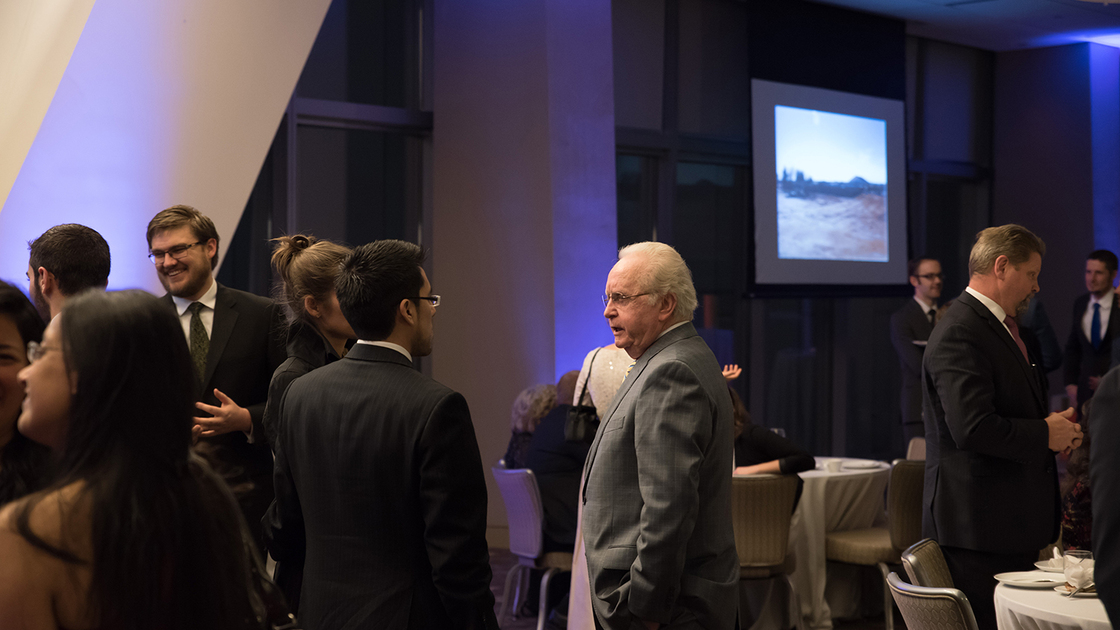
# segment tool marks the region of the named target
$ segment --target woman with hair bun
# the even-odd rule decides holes
[[[287,339],[287,359],[275,370],[270,386],[263,421],[270,442],[274,444],[278,429],[276,414],[281,399],[292,381],[314,369],[335,361],[345,354],[347,343],[357,338],[340,309],[335,288],[335,280],[342,261],[351,252],[350,248],[308,235],[299,234],[272,239],[277,244],[272,256],[272,263],[281,280],[278,290],[278,302],[284,305],[289,327]]]
[[[272,258],[272,263],[281,280],[277,301],[284,305],[289,326],[287,341],[287,358],[275,371],[270,384],[266,407],[262,421],[270,442],[275,445],[280,430],[277,415],[281,401],[289,385],[298,377],[341,358],[345,354],[347,343],[357,338],[356,334],[341,312],[335,288],[335,281],[342,262],[350,253],[350,248],[308,235],[293,235],[273,239],[277,243]],[[298,612],[302,580],[302,562],[286,561],[277,565],[275,579],[293,612]],[[280,520],[275,514],[275,500],[264,517],[265,545],[271,546],[274,534],[279,532]]]

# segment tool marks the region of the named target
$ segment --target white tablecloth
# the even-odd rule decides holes
[[[1111,630],[1111,625],[1103,605],[1099,599],[1094,597],[1081,597],[1069,598],[1050,589],[1022,589],[999,584],[996,589],[994,597],[999,630]]]
[[[823,462],[830,458],[817,457],[818,469],[799,473],[804,480],[804,489],[791,525],[790,549],[795,555],[795,568],[790,577],[800,598],[802,613],[807,627],[817,630],[832,628],[832,617],[849,617],[856,614],[859,602],[858,568],[827,564],[825,552],[825,537],[828,532],[866,528],[885,523],[884,494],[889,478],[889,464],[879,462],[877,467],[869,469],[842,468],[841,472],[831,473],[823,470]],[[864,465],[870,460],[842,459],[845,465]]]

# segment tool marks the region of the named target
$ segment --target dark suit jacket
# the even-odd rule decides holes
[[[1117,508],[1120,503],[1120,459],[1117,455],[1120,450],[1120,423],[1117,418],[1120,413],[1120,369],[1113,368],[1103,377],[1095,396],[1088,422],[1091,439],[1090,447],[1092,502],[1092,551],[1096,560],[1094,575],[1100,597],[1114,625],[1120,622],[1120,512]]]
[[[244,432],[236,431],[203,440],[214,448],[213,453],[218,468],[237,495],[250,529],[260,538],[260,522],[272,499],[272,455],[261,423],[273,370],[284,360],[284,346],[280,331],[281,313],[271,300],[218,284],[206,369],[197,399],[207,404],[221,406],[213,391],[217,388],[239,405],[248,409],[252,418],[255,442],[251,444]],[[170,295],[166,295],[167,303],[175,307]]]
[[[466,401],[461,395],[417,372],[403,354],[388,348],[358,344],[344,358],[294,380],[282,401],[276,453],[276,506],[281,525],[267,532],[269,549],[281,563],[305,554],[300,616],[306,627],[315,630],[372,628],[397,629],[497,628],[486,538],[487,494],[480,456]]]
[[[924,357],[925,412],[927,453],[923,502],[923,535],[937,540],[941,545],[1004,554],[1027,552],[1040,549],[1057,539],[1059,507],[1054,454],[1048,449],[1047,406],[1042,382],[1001,322],[977,299],[966,291],[952,304],[931,335]]]
[[[568,411],[573,407],[569,404],[561,404],[550,411],[541,421],[532,435],[527,456],[527,467],[533,471],[538,483],[544,514],[544,534],[546,538],[546,546],[556,547],[548,550],[573,549],[575,542],[580,480],[589,445],[585,442],[567,442],[564,433]]]
[[[891,341],[899,357],[902,379],[902,393],[901,398],[902,420],[904,424],[922,424],[922,392],[921,379],[922,359],[925,348],[914,344],[913,341],[927,341],[933,329],[933,325],[914,298],[909,298],[905,305],[891,316]]]
[[[681,628],[734,628],[738,606],[739,565],[731,519],[733,416],[731,399],[717,360],[690,322],[664,334],[641,355],[619,389],[598,430],[585,465],[583,532],[594,614],[605,629],[637,628],[635,618],[657,621]]]
[[[1089,386],[1089,378],[1103,376],[1111,367],[1113,340],[1120,339],[1120,297],[1114,293],[1108,325],[1102,332],[1101,344],[1095,350],[1082,329],[1081,322],[1090,301],[1090,295],[1086,293],[1075,300],[1071,330],[1066,344],[1063,368],[1065,385],[1078,385],[1077,408],[1094,394]]]

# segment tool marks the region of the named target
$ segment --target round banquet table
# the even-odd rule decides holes
[[[1070,598],[1055,592],[1052,588],[1042,589],[1023,589],[1000,584],[996,588],[994,597],[998,630],[1108,630],[1112,628],[1102,602],[1097,597],[1080,597]]]
[[[832,617],[855,617],[859,604],[858,567],[826,562],[825,541],[826,533],[885,525],[884,493],[889,479],[890,466],[886,463],[860,459],[816,457],[817,469],[799,473],[804,481],[803,492],[792,521],[789,544],[794,557],[794,570],[789,576],[800,598],[801,610],[806,626],[815,630],[824,630],[832,627]],[[842,459],[842,470],[834,473],[824,470],[824,462],[829,459]]]

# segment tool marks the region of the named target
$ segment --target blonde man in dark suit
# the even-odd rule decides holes
[[[1045,245],[1026,228],[1011,224],[981,231],[969,258],[970,283],[934,329],[925,352],[923,378],[927,448],[923,509],[923,534],[940,543],[955,584],[969,597],[981,629],[996,629],[993,596],[996,583],[992,576],[1004,571],[1029,570],[1042,548],[1058,538],[1058,491],[1054,452],[1067,452],[1080,443],[1081,427],[1072,421],[1073,409],[1048,414],[1044,385],[1019,334],[1015,316],[1025,310],[1030,298],[1039,290],[1038,281]]]

